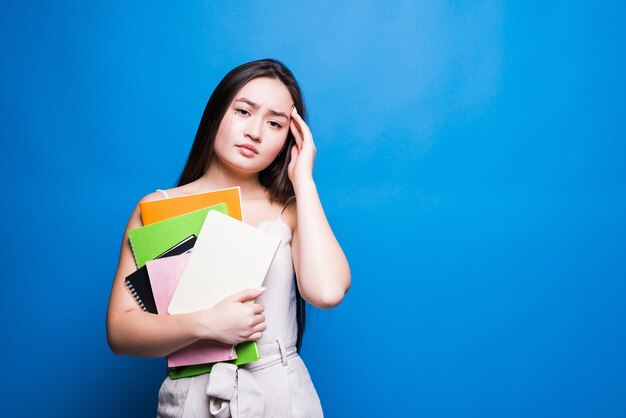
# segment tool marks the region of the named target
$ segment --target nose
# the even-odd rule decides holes
[[[261,142],[262,122],[263,124],[262,118],[257,118],[251,117],[247,126],[246,129],[245,135],[255,142]]]

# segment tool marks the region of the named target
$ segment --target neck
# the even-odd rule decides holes
[[[196,181],[199,187],[206,190],[214,190],[239,186],[241,190],[242,197],[252,198],[265,196],[266,192],[265,188],[260,183],[258,177],[258,173],[244,173],[233,170],[215,160],[214,160],[201,178]]]

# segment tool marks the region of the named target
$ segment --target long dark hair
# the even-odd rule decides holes
[[[306,111],[301,90],[291,71],[280,61],[272,59],[263,59],[243,64],[230,71],[220,82],[209,99],[200,122],[195,138],[186,163],[178,181],[177,186],[181,186],[192,182],[203,176],[213,158],[215,137],[220,124],[231,102],[244,85],[255,78],[266,77],[276,79],[282,82],[288,89],[297,111],[306,122]],[[296,143],[290,129],[287,138],[283,147],[274,161],[265,169],[259,173],[259,181],[267,190],[271,201],[286,205],[296,199],[292,184],[288,177],[288,168],[291,158],[291,148]],[[300,295],[297,284],[295,288],[297,305],[296,314],[298,329],[296,348],[300,351],[306,323],[306,303]]]

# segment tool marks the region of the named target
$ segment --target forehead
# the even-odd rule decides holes
[[[266,107],[276,110],[281,110],[287,113],[291,108],[293,101],[287,88],[280,80],[266,77],[260,77],[252,80],[245,84],[235,96],[234,100],[244,97],[258,104],[262,107]]]

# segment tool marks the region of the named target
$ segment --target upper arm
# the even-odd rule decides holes
[[[309,303],[319,308],[326,309],[338,305],[350,286],[350,272],[346,257],[333,234],[325,218],[320,222],[316,222],[314,226],[307,224],[298,229],[297,209],[295,204],[288,207],[289,211],[286,218],[291,220],[293,226],[292,233],[292,258],[296,274],[297,284],[300,295]],[[300,228],[305,235],[307,241],[306,246],[301,246],[300,237]]]
[[[288,205],[285,209],[283,213],[283,218],[287,224],[288,224],[292,231],[291,247],[292,251],[292,260],[294,265],[294,269],[296,273],[296,283],[301,294],[302,294],[301,289],[302,290],[297,279],[299,276],[299,237],[297,225],[297,204],[295,200]]]
[[[119,317],[127,312],[141,309],[125,285],[125,278],[136,270],[136,266],[130,245],[128,239],[128,231],[142,226],[141,214],[138,204],[134,209],[131,215],[123,235],[122,240],[117,268],[111,290],[107,315],[107,334],[110,334],[110,326]],[[140,203],[146,201],[157,200],[161,194],[156,193],[152,193],[141,199]]]

